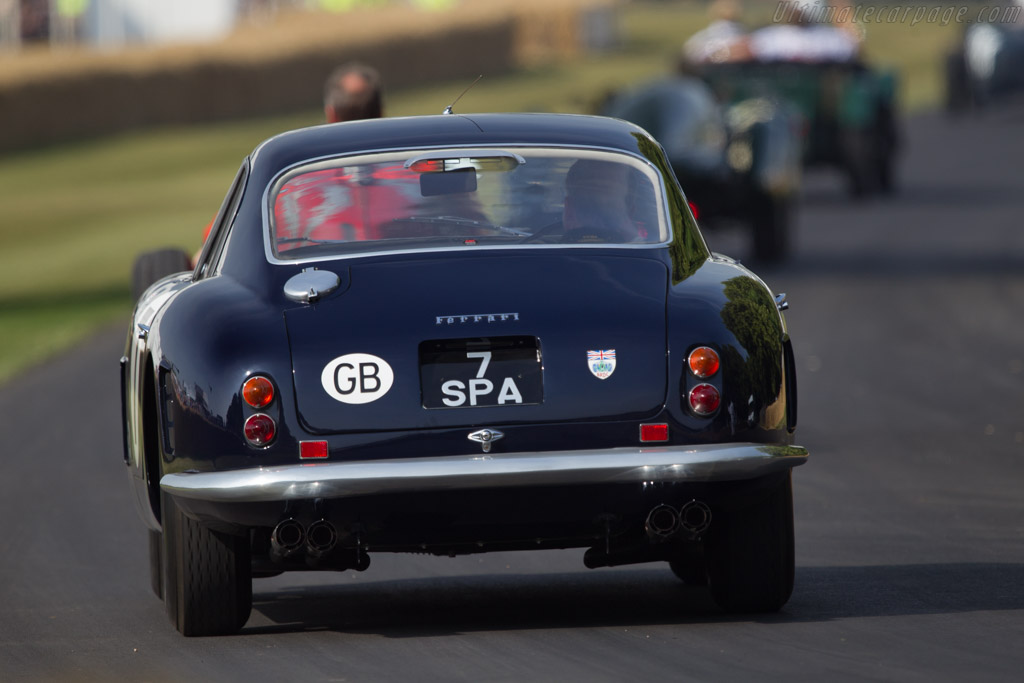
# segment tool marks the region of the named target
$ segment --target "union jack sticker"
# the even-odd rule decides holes
[[[606,350],[587,350],[587,366],[591,373],[596,377],[603,380],[607,378],[614,372],[616,365],[616,353],[614,349]]]

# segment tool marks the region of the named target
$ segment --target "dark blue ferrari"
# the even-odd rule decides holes
[[[338,123],[283,133],[262,143],[241,163],[194,270],[160,278],[139,297],[121,364],[125,458],[136,501],[149,531],[152,585],[184,635],[224,634],[242,629],[252,608],[252,579],[297,570],[365,570],[374,553],[466,554],[495,551],[579,548],[588,568],[663,561],[685,583],[704,585],[727,612],[776,611],[793,590],[794,552],[791,469],[806,462],[807,451],[792,444],[797,415],[795,367],[780,296],[735,261],[709,252],[660,144],[641,128],[611,118],[540,114],[449,115]]]

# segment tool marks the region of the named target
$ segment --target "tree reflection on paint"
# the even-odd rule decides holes
[[[735,382],[734,386],[746,386],[754,400],[750,409],[756,410],[754,419],[759,419],[761,411],[779,398],[782,381],[782,330],[777,310],[770,296],[758,281],[742,275],[723,282],[726,301],[720,314],[723,321],[736,339],[743,351],[731,346],[723,349],[723,366],[732,376],[730,383]],[[738,413],[744,416],[747,407],[740,405]]]

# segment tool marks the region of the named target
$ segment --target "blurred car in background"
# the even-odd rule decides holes
[[[725,107],[759,97],[776,97],[791,104],[802,114],[805,124],[803,139],[803,162],[805,167],[829,167],[841,169],[846,175],[850,194],[859,198],[877,192],[888,193],[896,188],[895,170],[899,141],[895,94],[897,78],[893,72],[871,68],[859,62],[813,62],[741,60],[683,65],[686,71],[697,75],[708,83]]]
[[[612,95],[603,104],[600,113],[629,121],[645,129],[663,145],[673,170],[703,226],[712,228],[723,220],[747,223],[751,230],[754,259],[760,262],[780,261],[786,257],[789,249],[791,225],[801,177],[801,139],[802,119],[792,107],[774,97],[756,97],[720,105],[708,85],[696,78],[671,77],[654,81]]]
[[[994,101],[1024,90],[1024,25],[1017,23],[992,23],[973,23],[966,27],[960,45],[946,57],[945,71],[946,85],[946,107],[952,114],[982,107]]]
[[[445,556],[498,551],[579,548],[586,567],[664,562],[684,583],[707,586],[716,603],[729,612],[775,612],[789,599],[795,575],[791,470],[809,457],[792,439],[797,422],[795,361],[784,315],[785,299],[737,261],[709,252],[660,144],[641,128],[612,118],[556,114],[478,114],[365,120],[286,132],[263,143],[241,164],[194,269],[155,281],[137,301],[121,362],[124,459],[137,508],[149,531],[150,579],[172,622],[185,635],[231,634],[246,624],[252,606],[252,579],[290,571],[367,569],[375,553],[423,553]]]

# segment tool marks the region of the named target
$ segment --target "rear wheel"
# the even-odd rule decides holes
[[[849,194],[853,197],[858,198],[865,197],[875,192],[878,188],[878,177],[877,150],[875,149],[873,136],[866,130],[849,130],[843,136],[843,163],[847,176]]]
[[[158,598],[163,599],[162,545],[163,541],[161,532],[149,530],[148,535],[149,561],[151,587],[154,593]]]
[[[788,255],[790,226],[794,203],[790,197],[764,193],[757,196],[754,202],[754,212],[752,219],[754,260],[763,263],[781,262]]]
[[[144,291],[150,286],[165,276],[180,272],[192,270],[191,258],[184,250],[172,248],[167,248],[142,253],[136,259],[133,265],[132,278],[132,290],[133,300],[137,301]]]
[[[162,495],[164,601],[168,615],[179,631],[186,636],[226,635],[238,632],[248,619],[252,602],[251,554],[249,536],[236,536],[212,530],[183,514],[169,495]]]
[[[946,95],[946,111],[952,114],[962,113],[970,109],[973,104],[973,99],[969,79],[969,75],[964,54],[958,51],[947,55],[945,67]]]
[[[898,126],[894,112],[890,105],[884,105],[879,107],[876,118],[874,146],[876,150],[876,164],[877,186],[879,191],[884,194],[893,194],[896,190],[895,170],[897,153],[900,145]]]
[[[739,509],[716,511],[715,521],[708,535],[705,548],[708,568],[708,580],[712,596],[717,604],[726,611],[735,613],[772,612],[779,610],[788,600],[792,591],[794,575],[794,541],[791,474],[787,474],[784,480],[754,504]]]
[[[706,586],[708,582],[705,557],[699,544],[689,544],[668,562],[671,570],[686,586]]]

